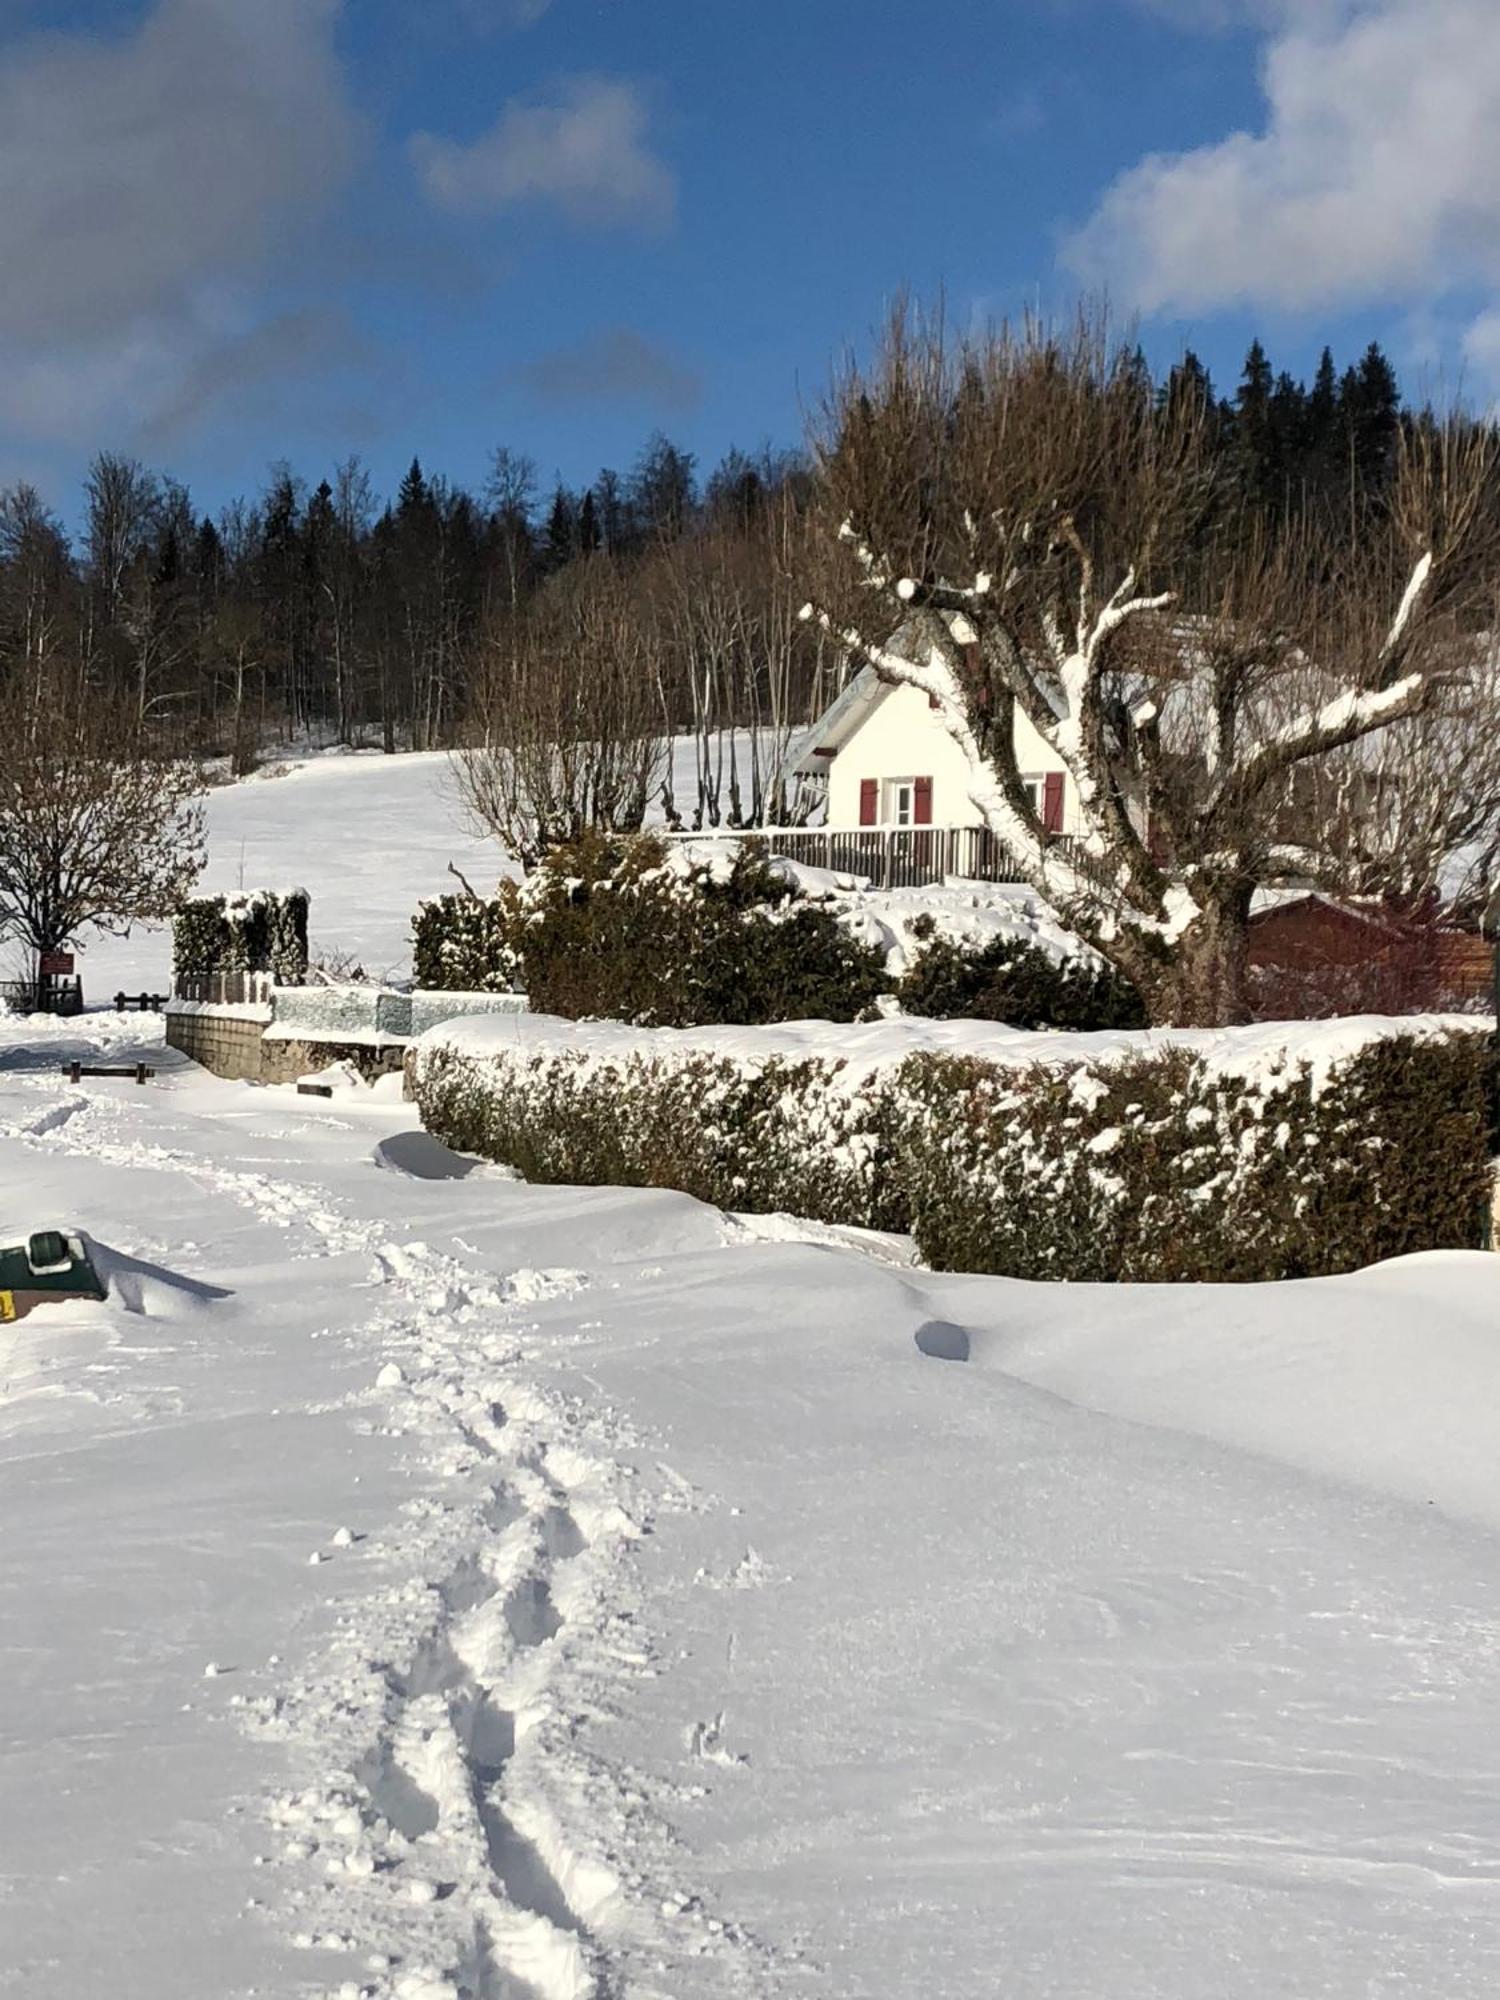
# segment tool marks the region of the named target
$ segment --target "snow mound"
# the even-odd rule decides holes
[[[228,1290],[131,1256],[86,1237],[92,1262],[113,1301],[129,1312],[155,1320],[170,1321],[183,1319],[233,1295]]]
[[[1390,1260],[1350,1275],[1281,1283],[1271,1312],[1261,1286],[1188,1286],[1182,1299],[1168,1299],[1159,1286],[1124,1287],[1106,1301],[1093,1288],[1022,1286],[1006,1280],[981,1280],[988,1323],[971,1318],[965,1359],[1088,1408],[1237,1448],[1397,1499],[1500,1529],[1495,1440],[1500,1433],[1500,1257],[1484,1251],[1430,1251]],[[994,1309],[1012,1291],[1015,1314]]]

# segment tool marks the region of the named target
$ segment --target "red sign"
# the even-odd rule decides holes
[[[41,953],[39,969],[42,977],[58,977],[72,975],[75,970],[74,954],[67,952],[51,951]]]

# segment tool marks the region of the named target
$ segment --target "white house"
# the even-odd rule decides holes
[[[967,828],[982,825],[982,816],[970,800],[968,762],[944,727],[928,695],[910,686],[888,684],[868,666],[861,668],[804,739],[790,766],[790,775],[802,785],[826,786],[826,825],[831,829],[934,827]],[[1014,730],[1018,766],[1046,830],[1070,834],[1080,831],[1076,784],[1057,753],[1017,709]]]

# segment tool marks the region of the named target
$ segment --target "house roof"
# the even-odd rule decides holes
[[[823,776],[827,774],[835,754],[843,749],[878,706],[893,690],[891,685],[880,680],[872,668],[867,665],[858,669],[832,704],[805,734],[794,749],[788,765],[788,776]]]

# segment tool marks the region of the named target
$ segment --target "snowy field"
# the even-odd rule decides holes
[[[208,862],[199,886],[202,894],[261,887],[306,886],[312,895],[311,926],[314,952],[353,954],[373,978],[409,975],[411,956],[410,920],[421,899],[457,890],[450,862],[483,894],[493,890],[507,859],[495,842],[477,837],[454,793],[447,753],[409,753],[391,757],[370,753],[323,755],[268,765],[267,774],[212,789],[205,798]],[[78,960],[89,1000],[100,1005],[118,990],[164,992],[171,978],[170,930],[141,925],[127,939],[88,938]]]
[[[672,1194],[527,1188],[434,1151],[399,1100],[353,1091],[326,1102],[211,1079],[155,1048],[155,1083],[65,1082],[58,1061],[102,1041],[127,1057],[153,1022],[0,1029],[0,1212],[10,1236],[66,1217],[97,1239],[112,1293],[0,1332],[0,1993],[137,2000],[354,1995],[400,2000],[1303,2000],[1479,2000],[1500,1990],[1500,1260],[1453,1253],[1275,1290],[1045,1288],[915,1270],[900,1242],[723,1216]]]

